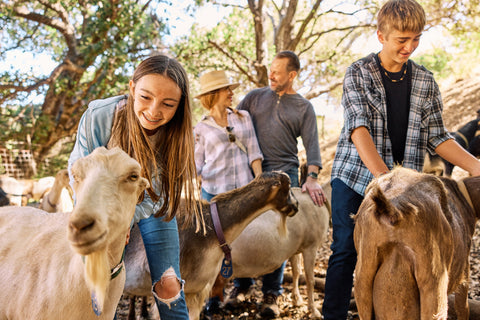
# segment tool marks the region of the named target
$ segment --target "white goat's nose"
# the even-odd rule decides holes
[[[90,217],[80,217],[82,218],[70,219],[69,225],[69,229],[70,227],[71,231],[76,233],[86,231],[92,229],[95,223],[94,219]]]

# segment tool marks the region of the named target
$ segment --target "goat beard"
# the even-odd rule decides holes
[[[85,276],[87,284],[91,292],[95,294],[98,304],[99,311],[102,312],[105,300],[107,287],[110,281],[110,271],[107,253],[104,249],[90,254],[85,257]]]
[[[280,222],[277,227],[279,234],[282,237],[286,237],[288,233],[287,224],[287,216],[283,214],[282,213]]]

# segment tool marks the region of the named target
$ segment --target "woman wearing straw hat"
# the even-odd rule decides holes
[[[200,76],[201,93],[195,97],[200,100],[203,107],[209,111],[195,127],[195,160],[197,172],[202,181],[202,197],[208,201],[215,195],[240,187],[246,184],[262,172],[261,163],[263,156],[260,150],[249,113],[245,111],[239,111],[231,109],[233,94],[233,90],[240,84],[230,82],[226,75],[225,71],[212,71]]]
[[[262,172],[262,164],[263,156],[260,150],[251,118],[247,111],[238,111],[231,108],[233,95],[233,91],[240,84],[230,82],[224,70],[207,72],[200,77],[201,93],[195,97],[200,100],[202,105],[208,112],[196,126],[194,130],[195,134],[195,160],[197,173],[202,182],[202,198],[209,201],[216,195],[245,185]],[[206,315],[210,317],[219,312],[220,297],[212,297],[208,303],[205,311]],[[223,282],[220,274],[217,278],[219,284]]]

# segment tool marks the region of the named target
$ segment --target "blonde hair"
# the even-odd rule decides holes
[[[377,17],[377,29],[386,36],[394,30],[397,30],[401,32],[409,31],[417,33],[421,33],[424,29],[426,22],[426,17],[425,12],[421,5],[414,0],[390,0],[384,4],[380,10]]]
[[[213,107],[218,101],[219,99],[220,91],[229,87],[227,85],[227,87],[211,91],[204,94],[197,98],[200,100],[201,104],[206,110],[210,111]],[[235,109],[229,108],[231,110],[237,115],[242,118],[244,116]]]
[[[185,201],[185,225],[191,225],[195,219],[197,232],[200,226],[204,226],[203,216],[196,202],[196,198],[194,180],[196,176],[196,171],[194,159],[194,144],[191,105],[190,101],[188,77],[183,67],[175,60],[163,55],[155,55],[141,62],[135,70],[132,79],[135,83],[145,75],[154,74],[162,75],[173,80],[181,90],[181,98],[175,114],[169,122],[159,128],[157,141],[156,145],[151,145],[150,141],[134,111],[134,98],[129,94],[125,107],[117,111],[113,125],[111,142],[114,146],[118,146],[139,162],[142,169],[142,175],[151,183],[147,191],[152,200],[156,202],[163,198],[163,203],[160,209],[155,213],[155,217],[164,216],[166,221],[170,221],[175,216],[180,205],[181,196],[183,190]],[[154,186],[160,186],[160,194],[156,194]],[[143,201],[143,192],[139,200]]]
[[[218,90],[211,91],[204,94],[197,98],[200,100],[202,107],[203,107],[207,110],[210,111],[218,100],[219,99],[219,95],[220,89],[216,89]]]

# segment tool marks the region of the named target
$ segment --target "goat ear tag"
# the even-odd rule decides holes
[[[225,278],[229,278],[232,276],[233,272],[232,263],[231,265],[231,260],[224,258],[222,262],[221,273],[221,275]]]

